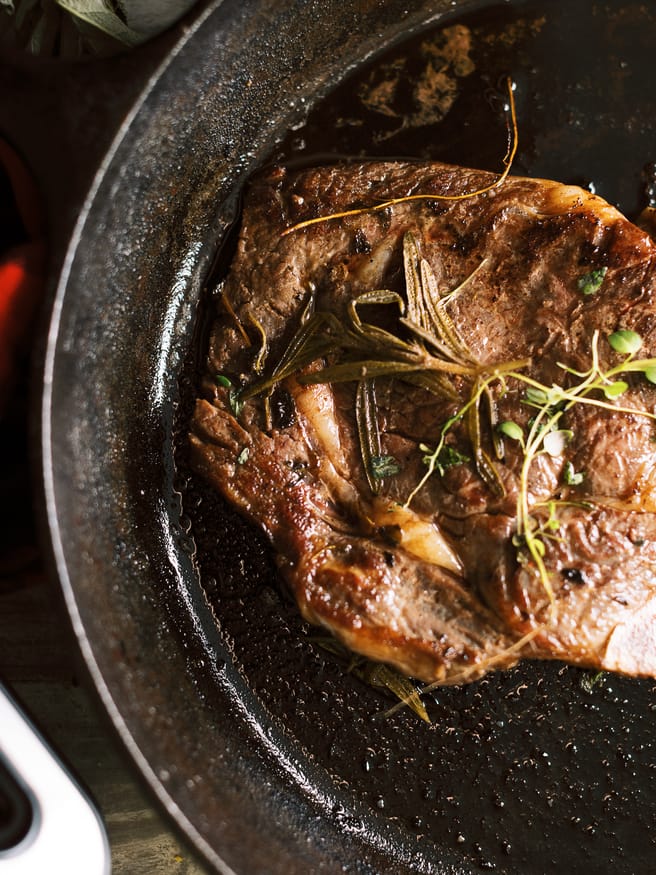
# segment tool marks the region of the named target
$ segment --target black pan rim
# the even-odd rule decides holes
[[[216,0],[192,24],[152,77],[120,127],[108,152],[97,172],[74,229],[56,290],[47,337],[42,380],[43,388],[40,411],[41,455],[41,487],[44,499],[46,523],[48,528],[51,563],[56,570],[63,598],[77,644],[94,690],[117,735],[147,787],[180,830],[213,868],[228,875],[234,871],[208,842],[165,786],[137,741],[109,683],[95,652],[80,610],[79,598],[71,577],[66,551],[66,539],[61,529],[55,475],[53,415],[54,411],[53,386],[56,378],[58,346],[61,336],[63,312],[80,247],[93,216],[99,193],[117,159],[117,155],[150,97],[155,92],[163,77],[174,65],[177,57],[192,43],[195,36],[225,4],[225,0]],[[426,26],[450,11],[438,2],[433,4],[438,9],[415,16],[415,28],[419,19],[422,26]],[[398,26],[393,38],[398,41],[404,34]],[[464,0],[468,8],[482,0]],[[333,83],[326,80],[323,84],[324,89]]]
[[[112,727],[148,790],[170,817],[172,822],[209,863],[224,875],[235,874],[218,855],[168,793],[139,746],[116,703],[92,648],[80,613],[75,591],[70,578],[59,521],[55,491],[52,434],[52,392],[57,342],[64,301],[75,256],[101,184],[132,124],[165,72],[174,62],[176,57],[193,38],[197,32],[222,4],[224,0],[214,0],[188,26],[180,39],[152,76],[120,126],[108,151],[94,178],[73,230],[57,285],[47,332],[46,349],[43,363],[41,404],[39,412],[40,455],[40,483],[48,533],[47,543],[50,561],[55,570],[71,627],[93,690]]]

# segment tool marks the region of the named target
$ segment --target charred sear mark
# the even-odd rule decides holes
[[[363,230],[359,228],[355,233],[353,247],[355,254],[367,254],[371,252],[371,246]]]
[[[564,580],[570,583],[573,583],[579,585],[585,585],[587,582],[586,577],[580,569],[571,567],[569,568],[563,568],[560,573]]]
[[[296,422],[296,409],[292,398],[289,392],[285,389],[281,387],[276,387],[271,396],[271,414],[273,427],[277,429],[284,429],[292,427]]]
[[[393,553],[389,551],[384,551],[383,555],[385,560],[386,565],[390,568],[393,568],[395,564],[395,557]]]

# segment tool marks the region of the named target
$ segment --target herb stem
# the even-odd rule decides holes
[[[311,226],[329,221],[360,215],[364,213],[385,210],[396,205],[419,200],[459,201],[485,194],[503,184],[511,169],[518,148],[519,138],[514,95],[514,84],[511,78],[507,77],[506,83],[508,92],[508,111],[510,115],[509,134],[509,141],[506,153],[502,162],[503,170],[494,181],[487,185],[473,191],[456,195],[446,195],[434,193],[408,195],[390,199],[375,205],[351,209],[323,216],[315,217],[305,220],[287,228],[281,233],[282,237]]]

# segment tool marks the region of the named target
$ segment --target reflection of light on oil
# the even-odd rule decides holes
[[[163,319],[159,353],[157,358],[153,389],[153,398],[156,406],[161,405],[165,399],[170,381],[170,377],[175,371],[175,366],[180,353],[175,349],[174,342],[177,329],[189,323],[191,303],[187,294],[197,263],[202,243],[196,242],[191,247],[185,256],[180,267],[176,273]],[[165,379],[169,374],[169,380]]]

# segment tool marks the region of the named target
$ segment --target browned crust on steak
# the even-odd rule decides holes
[[[520,453],[510,445],[499,468],[506,491],[496,496],[468,463],[431,479],[412,505],[418,520],[443,532],[461,564],[447,569],[412,552],[385,524],[383,503],[403,502],[423,472],[418,442],[434,443],[439,426],[454,411],[453,404],[391,380],[381,381],[377,396],[385,449],[402,462],[403,474],[387,481],[384,497],[374,499],[367,489],[355,436],[352,385],[306,388],[288,380],[296,411],[295,424],[266,433],[260,400],[248,401],[237,421],[214,375],[227,374],[235,381],[251,379],[257,339],[247,348],[241,330],[252,330],[251,313],[266,331],[274,363],[294,331],[311,290],[319,308],[342,314],[353,296],[375,288],[403,289],[401,249],[404,232],[412,231],[443,290],[454,289],[484,263],[449,311],[470,348],[484,364],[530,358],[529,375],[547,386],[564,380],[558,361],[585,371],[595,330],[603,338],[622,327],[642,335],[645,357],[656,354],[654,245],[651,238],[599,198],[581,189],[543,180],[512,178],[483,196],[457,201],[440,200],[484,187],[494,179],[489,173],[441,165],[387,162],[316,168],[296,173],[276,169],[252,183],[246,201],[238,251],[222,292],[236,318],[223,310],[213,328],[205,380],[192,425],[191,442],[194,466],[272,540],[282,574],[307,620],[325,626],[352,649],[429,682],[468,679],[522,658],[551,658],[638,675],[656,675],[656,473],[652,422],[644,417],[576,407],[568,418],[574,437],[563,458],[540,458],[532,468],[529,486],[533,506],[554,496],[594,502],[592,511],[575,504],[562,510],[559,537],[548,543],[546,560],[555,594],[554,613],[535,568],[518,562],[513,539]],[[283,230],[303,220],[420,192],[436,197],[318,224],[282,237]],[[654,412],[656,391],[638,375],[621,403]],[[500,417],[526,423],[530,414],[515,387],[499,400]],[[597,294],[582,296],[576,280],[599,266],[608,270]],[[587,475],[580,487],[563,488],[562,471],[565,460]],[[603,366],[615,359],[608,345],[600,348]],[[453,432],[466,452],[464,429]]]

